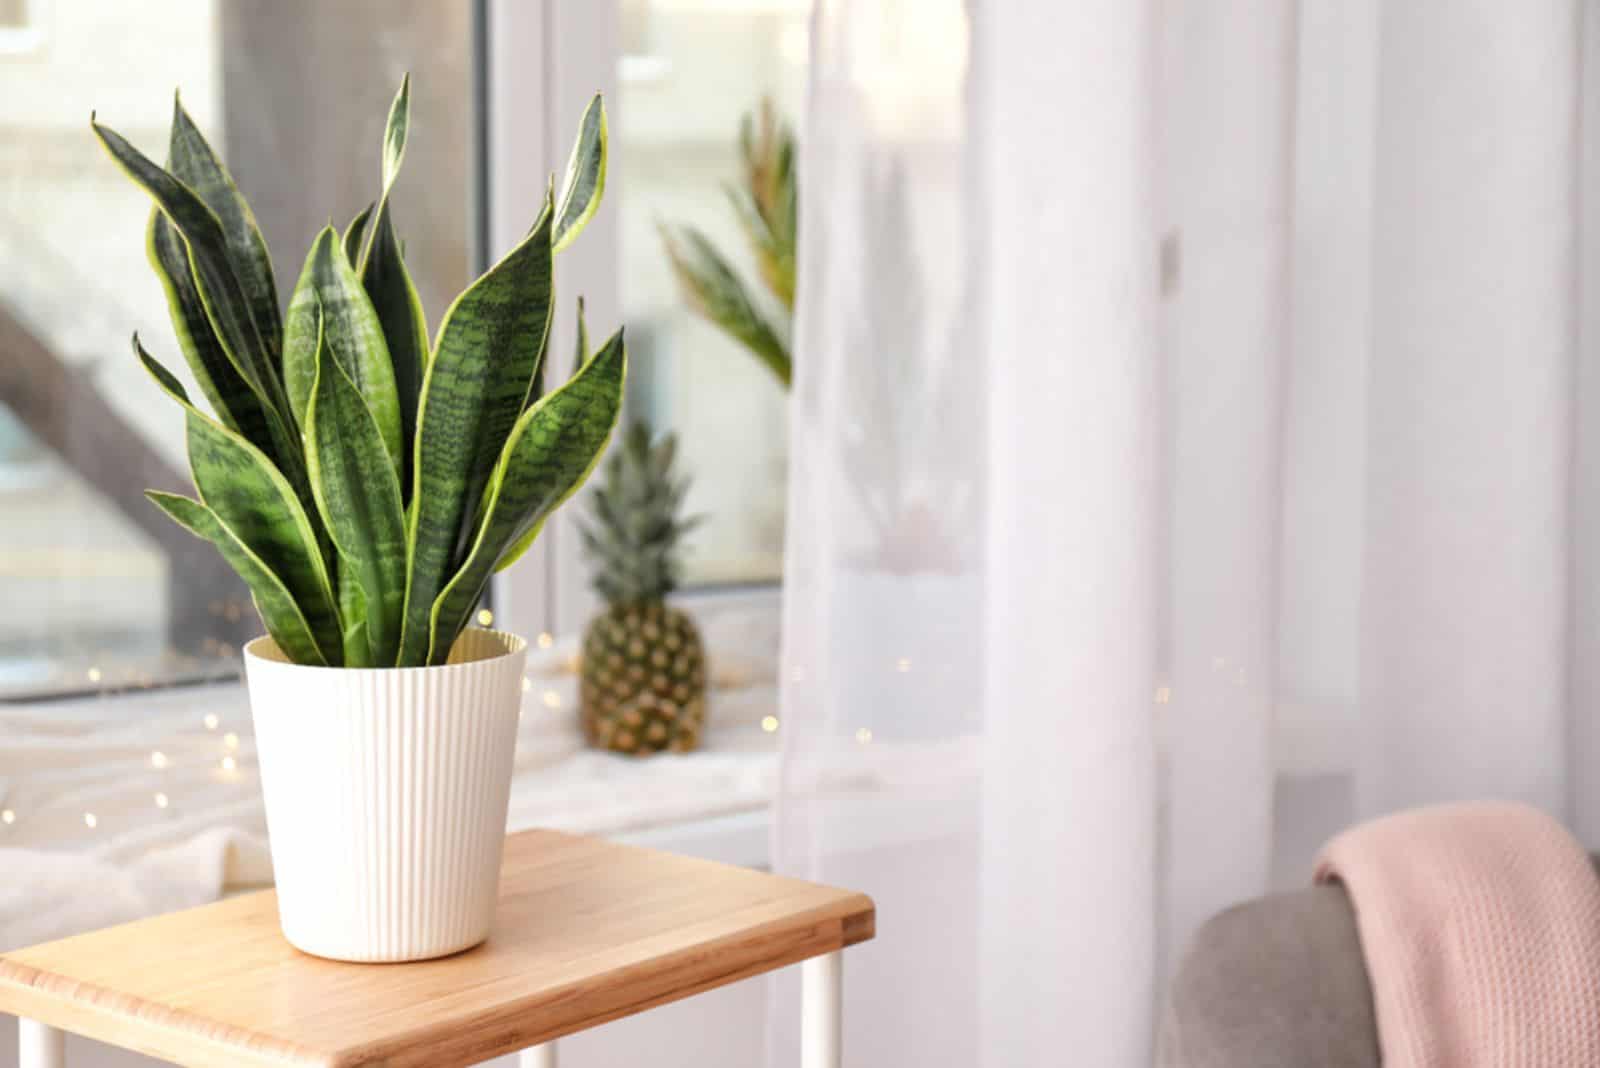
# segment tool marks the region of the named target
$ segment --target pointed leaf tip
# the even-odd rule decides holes
[[[409,93],[409,71],[404,76],[390,107],[385,124],[381,170],[383,191],[380,203],[387,201],[389,191],[397,177],[404,157],[410,118]]]
[[[288,401],[299,427],[305,428],[306,406],[314,385],[320,319],[324,325],[328,350],[367,401],[391,455],[398,458],[401,449],[399,411],[392,368],[380,321],[350,262],[337,230],[330,226],[321,230],[309,251],[289,305],[285,323],[282,365]]]
[[[605,189],[607,158],[607,120],[601,94],[596,93],[582,116],[563,180],[554,244],[558,253],[575,239],[597,210]]]

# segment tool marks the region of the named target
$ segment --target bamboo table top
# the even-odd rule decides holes
[[[495,927],[487,943],[450,958],[407,964],[344,964],[311,957],[292,948],[278,931],[275,894],[257,893],[0,955],[0,1010],[194,1068],[381,1065],[387,1068],[469,1065],[869,939],[874,934],[874,905],[865,895],[700,860],[549,831],[528,831],[508,837]]]

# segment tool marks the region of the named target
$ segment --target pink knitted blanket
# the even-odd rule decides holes
[[[1374,998],[1384,1068],[1593,1068],[1600,1065],[1600,882],[1582,847],[1553,819],[1524,804],[1486,802],[1444,805],[1399,813],[1345,831],[1326,845],[1317,863],[1316,880],[1343,882],[1351,896]]]

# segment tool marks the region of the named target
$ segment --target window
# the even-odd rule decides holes
[[[690,586],[776,581],[781,576],[787,436],[787,395],[771,373],[734,342],[689,312],[672,277],[657,227],[662,223],[695,225],[710,237],[748,278],[756,277],[725,189],[740,173],[737,139],[741,117],[769,97],[781,115],[797,124],[806,69],[809,4],[806,0],[628,0],[622,6],[618,117],[614,133],[621,188],[621,276],[623,311],[634,359],[631,403],[659,426],[679,431],[684,469],[694,480],[687,509],[707,517],[692,539],[687,579]]]
[[[162,156],[174,87],[226,159],[256,212],[274,256],[280,299],[286,299],[312,233],[329,218],[341,226],[375,194],[381,128],[394,84],[412,71],[414,135],[397,195],[411,265],[432,325],[482,257],[509,247],[531,221],[545,174],[561,167],[584,101],[599,86],[613,113],[612,193],[598,223],[561,263],[562,289],[587,295],[595,330],[627,322],[633,359],[629,408],[681,434],[684,468],[695,480],[689,508],[708,517],[691,541],[690,588],[773,583],[781,576],[787,394],[764,367],[685,307],[656,230],[658,221],[698,225],[750,271],[722,185],[738,177],[738,121],[767,97],[790,122],[798,121],[807,47],[808,0],[626,0],[594,4],[549,0],[407,5],[402,15],[383,1],[156,0],[135,6],[86,0],[0,0],[0,606],[0,700],[233,676],[240,644],[260,631],[245,589],[209,546],[180,531],[142,500],[143,487],[187,490],[182,418],[132,359],[127,338],[135,328],[157,356],[186,377],[160,289],[143,256],[148,200],[118,173],[85,128],[91,110],[154,156]],[[495,592],[497,615],[524,633],[576,631],[592,611],[569,508]],[[571,308],[559,308],[553,351],[570,351]]]
[[[119,174],[86,128],[91,109],[152,156],[163,157],[174,85],[252,202],[274,257],[280,298],[286,299],[313,233],[329,218],[342,225],[377,194],[381,126],[402,72],[413,72],[413,144],[396,195],[413,273],[433,324],[469,278],[469,182],[472,169],[472,4],[410,4],[403,19],[383,0],[275,0],[158,0],[110,5],[96,0],[0,0],[0,606],[0,698],[159,683],[235,672],[238,644],[260,631],[246,592],[209,546],[176,529],[142,500],[143,487],[187,488],[182,416],[149,381],[128,350],[134,328],[168,367],[183,368],[162,294],[143,257],[149,200]],[[48,15],[49,47],[23,52],[17,34],[38,32]]]

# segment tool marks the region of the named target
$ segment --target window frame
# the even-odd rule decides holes
[[[479,196],[482,233],[480,270],[511,248],[525,233],[548,175],[562,173],[580,115],[594,91],[605,95],[612,130],[618,128],[619,66],[623,51],[619,0],[587,0],[582,5],[554,0],[479,0],[478,116],[481,135]],[[554,515],[537,542],[516,566],[494,577],[490,597],[497,624],[525,635],[580,633],[599,604],[588,583],[588,569],[581,553],[576,517],[584,506],[582,493]],[[611,205],[597,214],[582,238],[562,253],[557,286],[568,302],[583,293],[588,321],[597,333],[608,333],[621,318],[621,233],[616,205],[627,193],[619,167],[608,172],[606,196]],[[689,587],[675,598],[695,611],[757,606],[776,615],[781,609],[781,581]],[[574,343],[574,315],[567,303],[557,303],[550,352],[569,353]]]

